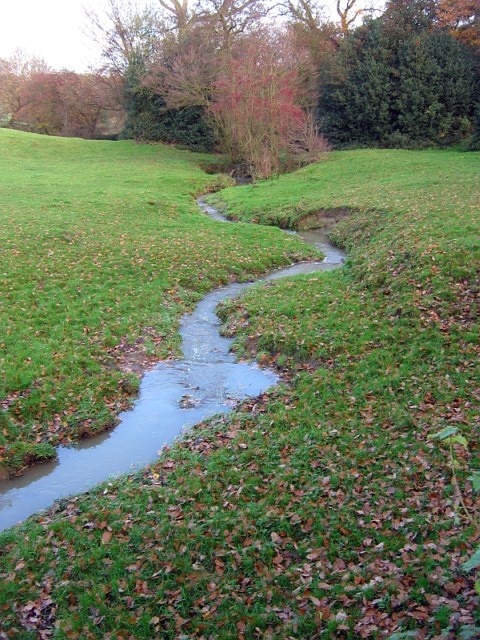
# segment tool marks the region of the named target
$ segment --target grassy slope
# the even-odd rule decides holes
[[[2,258],[0,316],[0,396],[5,413],[0,412],[0,473],[18,468],[52,452],[51,444],[96,432],[112,424],[113,417],[136,389],[136,377],[128,374],[128,362],[136,355],[136,362],[172,355],[178,348],[176,326],[179,316],[207,290],[232,277],[242,278],[288,262],[305,251],[299,245],[277,233],[256,233],[247,225],[236,228],[216,225],[198,211],[192,196],[212,182],[197,165],[211,157],[176,151],[167,147],[43,137],[0,129],[0,217]]]
[[[467,475],[478,466],[479,346],[478,312],[480,155],[443,152],[358,151],[333,154],[328,162],[269,183],[221,193],[233,213],[258,218],[261,211],[276,218],[279,202],[288,201],[279,224],[293,224],[296,214],[343,205],[359,210],[335,230],[337,240],[350,248],[350,260],[341,272],[299,277],[260,288],[221,310],[230,331],[238,331],[238,350],[259,352],[262,360],[275,362],[293,379],[291,384],[247,405],[245,411],[197,429],[151,468],[138,476],[105,485],[100,491],[67,501],[61,509],[2,536],[0,611],[7,637],[32,638],[42,626],[60,638],[377,638],[408,629],[418,638],[456,638],[480,623],[473,578],[459,569],[478,539],[478,510]],[[469,442],[469,452],[458,449],[460,482],[466,507],[477,520],[476,527],[458,509],[458,497],[452,489],[445,451],[427,438],[447,424],[458,425]]]

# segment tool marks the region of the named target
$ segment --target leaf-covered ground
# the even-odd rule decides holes
[[[178,352],[178,318],[207,291],[234,278],[242,279],[311,254],[297,241],[272,230],[255,231],[249,225],[217,225],[199,212],[193,197],[219,179],[205,174],[198,165],[212,158],[157,145],[142,145],[127,141],[117,143],[48,137],[0,129],[0,244],[1,253],[0,290],[0,476],[20,472],[25,465],[54,454],[53,445],[93,434],[109,427],[137,390],[139,371],[154,358],[166,358]]]
[[[106,639],[171,638],[289,638],[371,638],[449,640],[480,637],[480,613],[476,571],[463,566],[479,545],[479,501],[470,478],[479,467],[480,345],[478,308],[480,263],[479,154],[363,151],[336,153],[325,163],[272,182],[222,193],[235,215],[256,216],[261,205],[267,217],[277,201],[296,191],[313,205],[302,208],[304,214],[341,205],[353,213],[335,228],[335,240],[349,248],[349,260],[341,271],[299,277],[262,286],[221,308],[226,332],[236,334],[238,354],[253,354],[282,371],[286,382],[271,393],[245,404],[239,412],[195,428],[143,473],[106,484],[87,495],[76,497],[0,537],[0,626],[0,638],[102,638]],[[446,426],[456,427],[469,446],[431,439]],[[295,222],[294,203],[286,218]],[[453,477],[449,454],[456,462]]]

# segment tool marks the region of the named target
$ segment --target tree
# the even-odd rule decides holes
[[[164,37],[158,48],[146,83],[151,86],[164,98],[166,105],[170,108],[200,107],[207,108],[210,103],[212,87],[234,53],[234,47],[243,34],[253,27],[267,12],[261,0],[205,0],[199,3],[187,30]]]
[[[183,107],[169,108],[165,102],[164,98],[148,86],[139,86],[136,91],[134,100],[129,111],[127,124],[124,130],[125,137],[141,140],[159,141],[171,144],[178,144],[194,150],[213,151],[215,144],[215,135],[211,125],[205,115],[205,109],[199,106],[189,105]]]
[[[107,75],[114,80],[120,81],[122,86],[121,103],[127,115],[123,135],[146,139],[152,134],[154,128],[153,123],[158,114],[157,106],[165,104],[147,87],[146,78],[150,72],[153,60],[157,58],[159,49],[168,32],[168,27],[157,12],[151,6],[140,10],[128,0],[109,0],[108,7],[104,15],[90,13],[90,18],[96,33],[96,39],[102,45],[104,62],[103,75]],[[164,3],[168,7],[182,6],[176,1],[171,3]]]
[[[426,30],[434,28],[435,24],[435,4],[436,0],[387,0],[384,13],[379,19],[383,30],[391,41],[399,42],[404,41],[413,35],[421,33]]]
[[[211,148],[212,135],[202,114],[205,107],[205,94],[212,85],[213,79],[209,72],[206,52],[211,50],[211,38],[205,38],[206,46],[202,44],[200,34],[201,26],[186,0],[161,0],[156,10],[151,7],[140,10],[128,0],[109,0],[109,8],[104,16],[92,16],[99,39],[103,44],[105,70],[113,77],[121,78],[123,83],[123,103],[127,116],[123,136],[180,143],[196,147]],[[204,141],[200,141],[199,136],[204,136]]]
[[[93,30],[93,37],[102,46],[102,56],[105,62],[103,69],[112,74],[125,75],[132,65],[145,68],[148,64],[156,50],[158,41],[162,36],[164,27],[157,12],[150,7],[146,7],[140,10],[128,0],[108,0],[108,5],[103,16],[91,11],[89,15]]]
[[[172,140],[164,125],[170,122],[176,132],[174,141],[184,143],[189,140],[189,144],[199,148],[202,144],[198,136],[205,135],[203,146],[210,148],[212,141],[212,131],[207,119],[212,97],[212,88],[228,64],[238,40],[266,12],[260,0],[210,0],[197,5],[193,11],[186,2],[181,3],[176,0],[162,0],[161,5],[167,15],[169,26],[157,40],[154,53],[139,75],[125,74],[128,99],[127,107],[129,115],[127,131],[137,136],[155,135],[155,139]],[[190,125],[192,130],[188,133],[185,127]]]
[[[398,95],[393,108],[397,113],[396,122],[392,123],[394,128],[408,140],[447,144],[453,143],[466,137],[471,129],[472,123],[475,77],[471,57],[462,45],[448,34],[440,31],[425,31],[420,35],[407,41],[400,47],[398,69],[400,84]]]
[[[287,16],[293,24],[301,25],[309,32],[314,32],[319,31],[322,25],[329,22],[324,7],[319,5],[313,0],[286,0],[279,4],[282,14]]]
[[[472,126],[475,90],[478,85],[471,53],[450,35],[435,28],[429,4],[422,2],[411,3],[395,0],[390,3],[384,16],[361,27],[344,42],[339,55],[341,73],[337,73],[325,87],[319,103],[319,116],[322,130],[334,143],[393,146],[444,145],[466,138]],[[394,20],[394,10],[399,12]]]
[[[54,72],[41,60],[35,58],[29,59],[18,51],[10,60],[0,60],[0,113],[6,126],[11,126],[37,132],[59,135],[89,137],[96,137],[100,126],[106,133],[111,131],[112,114],[122,113],[118,103],[118,81],[101,74],[79,74],[67,71]]]
[[[349,34],[352,28],[357,22],[361,18],[372,13],[374,10],[374,6],[365,6],[360,0],[336,0],[336,10],[340,23],[340,31],[344,37]]]
[[[289,60],[282,50],[282,33],[273,34],[262,31],[250,35],[244,39],[215,85],[210,112],[215,120],[222,148],[236,165],[243,166],[243,171],[255,177],[267,177],[287,169],[294,156],[305,141],[306,123],[305,113],[299,105],[299,84],[295,69],[288,65]]]
[[[191,9],[188,0],[158,0],[166,16],[170,28],[182,39],[187,32],[195,23],[197,19],[197,13]]]
[[[128,120],[125,134],[142,139],[151,139],[178,143],[194,148],[212,149],[213,145],[213,134],[206,117],[213,85],[218,74],[219,62],[218,50],[213,39],[203,36],[205,29],[204,25],[197,24],[182,34],[182,46],[180,46],[176,34],[167,34],[158,45],[155,57],[141,76],[129,84]]]
[[[20,112],[27,107],[28,103],[34,99],[34,95],[26,90],[28,84],[34,75],[40,73],[48,73],[50,69],[43,59],[34,57],[29,57],[20,50],[16,50],[12,56],[6,59],[0,59],[0,115],[3,115],[4,120],[8,126],[14,125],[15,121],[19,119]]]
[[[279,7],[282,15],[288,18],[285,35],[289,42],[290,50],[303,85],[304,108],[310,111],[314,109],[319,97],[318,92],[321,85],[319,78],[326,68],[330,66],[338,48],[339,31],[336,25],[327,18],[324,8],[320,6],[313,0],[285,0]]]
[[[436,8],[436,16],[440,26],[445,27],[457,38],[465,44],[475,47],[480,47],[480,2],[477,0],[438,0]]]
[[[154,92],[162,96],[168,108],[200,107],[205,108],[209,106],[212,88],[224,64],[224,57],[221,53],[219,40],[206,24],[198,24],[191,27],[188,34],[184,34],[181,46],[176,38],[172,37],[164,39],[157,50],[156,56],[150,67],[143,84],[152,88]]]
[[[31,130],[36,132],[54,135],[60,132],[62,128],[62,116],[59,93],[59,77],[55,72],[33,73],[24,87],[25,104],[17,114],[20,119],[27,122]]]
[[[259,22],[267,15],[270,10],[262,0],[199,0],[199,5],[201,9],[200,18],[202,22],[210,27],[210,31],[216,36],[220,43],[221,50],[229,56],[232,52],[232,47],[236,38],[242,34],[246,33],[254,27],[258,26]]]
[[[323,88],[319,104],[320,129],[336,144],[347,144],[353,141],[358,144],[378,144],[389,133],[390,111],[389,98],[395,90],[391,70],[391,55],[385,35],[378,21],[374,21],[359,29],[344,42],[339,53],[339,67]]]
[[[62,72],[57,75],[59,108],[62,115],[62,127],[59,133],[66,136],[75,136],[87,138],[94,138],[100,135],[111,135],[120,132],[123,125],[124,112],[118,101],[119,86],[117,78],[112,78],[98,73],[78,74],[71,72]]]

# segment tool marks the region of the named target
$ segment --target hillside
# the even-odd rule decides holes
[[[0,342],[0,426],[0,477],[21,471],[25,466],[54,455],[53,445],[71,442],[112,427],[119,411],[129,405],[138,388],[138,374],[156,359],[170,357],[180,349],[177,331],[178,319],[209,289],[236,278],[240,280],[312,254],[294,238],[286,238],[277,230],[255,230],[247,225],[219,227],[199,212],[193,196],[211,188],[217,178],[205,174],[198,165],[212,162],[211,156],[183,152],[161,145],[140,145],[130,141],[104,142],[41,136],[0,129],[0,212],[2,257],[0,323],[5,329]],[[211,247],[215,245],[215,260],[211,260]]]
[[[327,161],[273,180],[212,195],[235,218],[298,227],[342,209],[342,219],[332,230],[332,237],[349,251],[344,269],[257,286],[240,299],[221,306],[225,332],[236,335],[236,351],[277,367],[285,383],[230,415],[195,428],[160,457],[157,464],[133,476],[108,483],[0,536],[0,614],[5,638],[275,638],[348,638],[433,639],[476,638],[480,633],[480,612],[476,570],[464,566],[479,545],[479,497],[474,491],[479,468],[479,390],[480,154],[436,151],[413,152],[364,150],[332,153]],[[236,239],[240,252],[254,251],[253,241],[274,228],[244,224],[224,226],[254,235]],[[192,205],[184,205],[184,222],[219,229],[215,223],[199,222]]]

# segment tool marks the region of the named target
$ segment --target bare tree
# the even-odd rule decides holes
[[[26,90],[32,78],[37,74],[42,74],[49,73],[51,70],[47,64],[43,59],[35,57],[29,57],[21,50],[17,49],[12,56],[6,59],[0,59],[0,113],[5,119],[7,126],[13,125],[19,114],[34,98],[31,92]]]
[[[320,84],[319,79],[321,70],[325,67],[325,62],[334,55],[339,45],[340,32],[338,26],[328,17],[326,8],[315,0],[283,0],[278,8],[282,16],[288,19],[286,35],[290,43],[290,54],[295,61],[298,73],[304,86],[302,106],[307,110],[314,109],[317,103]]]
[[[111,72],[123,74],[132,63],[141,61],[147,64],[155,52],[163,27],[158,13],[150,7],[146,7],[141,10],[129,0],[108,0],[108,7],[103,15],[91,11],[87,12],[93,27],[93,36],[102,48],[102,54],[105,61],[105,68]]]
[[[60,135],[93,138],[100,134],[118,133],[123,123],[123,110],[119,107],[118,98],[118,78],[107,77],[98,73],[78,74],[71,72],[62,72],[57,74],[58,82],[58,107],[62,115],[62,124]]]
[[[178,29],[164,36],[157,49],[155,59],[150,68],[150,72],[145,79],[145,83],[163,97],[167,108],[180,108],[194,106],[200,106],[207,109],[211,102],[212,90],[217,80],[229,63],[237,43],[246,32],[252,29],[268,12],[261,0],[204,0],[196,6],[195,11],[188,9],[187,4],[178,4],[178,0],[159,0],[164,8],[168,7],[176,23],[185,17],[184,30]]]
[[[261,0],[200,0],[199,5],[200,10],[199,17],[204,23],[209,24],[213,32],[220,37],[222,49],[228,53],[230,53],[235,38],[256,26],[265,18],[271,9]]]
[[[284,34],[260,31],[248,35],[236,46],[234,54],[227,62],[226,66],[215,85],[210,112],[215,120],[223,149],[230,155],[232,162],[243,165],[253,177],[268,177],[289,167],[301,153],[309,153],[313,148],[314,131],[307,124],[305,111],[300,107],[302,86],[285,44]]]
[[[286,0],[279,5],[282,14],[288,16],[294,24],[302,25],[302,27],[310,32],[315,32],[319,30],[322,24],[329,22],[326,10],[323,5],[319,5],[313,0]]]
[[[343,35],[347,35],[350,31],[353,25],[362,17],[373,13],[377,11],[377,9],[374,2],[367,5],[361,0],[336,0],[336,11],[340,21],[340,30]]]
[[[205,25],[197,24],[182,34],[181,44],[176,38],[165,38],[161,45],[146,77],[144,83],[165,99],[166,108],[181,108],[195,106],[207,107],[210,102],[212,89],[223,63],[219,51],[217,40]]]
[[[327,23],[331,25],[334,21],[333,17],[330,17],[327,7],[316,0],[283,0],[277,5],[282,15],[287,15],[294,24],[301,25],[309,32],[317,32],[323,28]],[[352,27],[360,18],[373,13],[377,11],[376,5],[379,0],[372,0],[368,3],[367,0],[335,0],[335,8],[338,19],[338,29],[341,34],[347,34]]]
[[[191,7],[188,0],[158,0],[158,1],[173,29],[180,38],[194,25],[197,19],[197,13]]]

